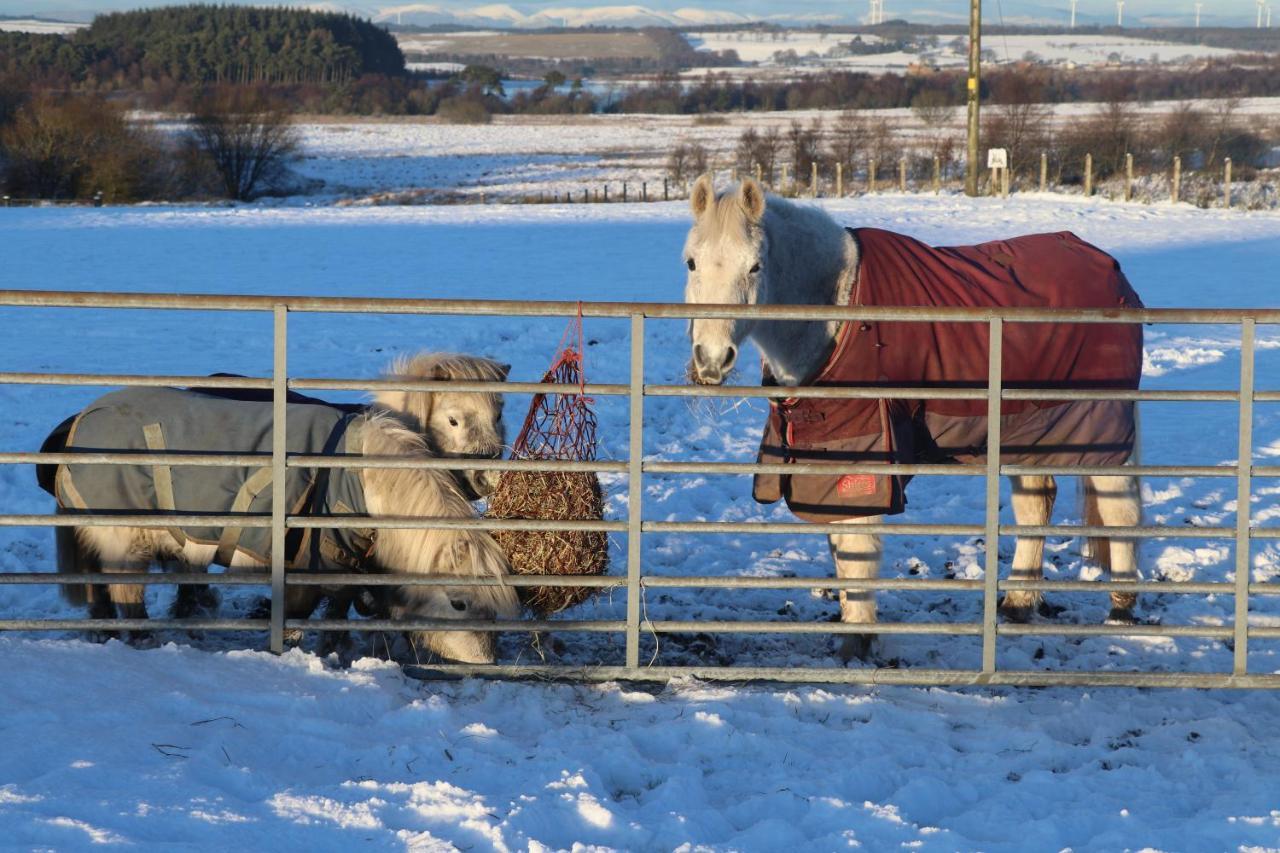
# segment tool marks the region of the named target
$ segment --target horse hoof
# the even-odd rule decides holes
[[[129,644],[135,648],[140,649],[152,649],[158,647],[158,641],[152,632],[148,631],[132,631],[129,637]]]
[[[1042,599],[1037,608],[1037,612],[1042,618],[1051,619],[1056,619],[1065,611],[1065,607],[1051,604]]]
[[[292,647],[298,647],[303,641],[304,632],[300,629],[286,629],[283,634],[283,641],[285,646]]]
[[[999,608],[1000,614],[1004,617],[1006,621],[1019,624],[1024,624],[1030,622],[1035,609],[1031,605],[1021,606],[1014,606],[1003,604]]]
[[[347,632],[324,632],[317,648],[317,654],[322,657],[327,657],[332,654],[336,654],[339,658],[343,658],[350,654],[352,646],[351,635]]]
[[[1115,624],[1129,626],[1139,624],[1133,613],[1132,609],[1126,608],[1116,608],[1112,607],[1106,620],[1106,624]]]
[[[870,658],[874,641],[874,635],[864,634],[852,634],[844,637],[841,643],[839,654],[842,663],[847,664],[854,660],[865,662]]]

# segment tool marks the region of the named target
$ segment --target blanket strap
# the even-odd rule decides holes
[[[254,499],[272,482],[272,472],[270,467],[263,467],[254,472],[244,483],[238,491],[229,511],[233,514],[247,513]],[[213,562],[227,567],[231,567],[231,561],[237,548],[244,529],[240,527],[228,526],[222,531]]]
[[[176,507],[171,468],[167,465],[152,465],[153,488],[155,492],[158,511],[171,514],[176,512]],[[147,449],[161,454],[167,450],[161,423],[151,423],[142,427]],[[179,527],[171,527],[167,530],[177,541],[180,547],[186,544],[186,536]]]

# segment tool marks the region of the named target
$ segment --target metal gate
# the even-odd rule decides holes
[[[274,316],[273,376],[262,378],[0,372],[0,385],[127,386],[199,386],[272,391],[276,424],[284,424],[286,392],[404,390],[545,393],[539,383],[425,382],[339,379],[289,379],[286,355],[289,313],[377,314],[621,318],[630,320],[630,382],[586,385],[590,395],[627,397],[629,404],[629,454],[624,462],[468,461],[468,467],[496,470],[573,470],[620,473],[628,480],[628,516],[623,520],[576,522],[470,519],[378,518],[376,528],[591,530],[626,535],[626,575],[604,577],[513,576],[508,582],[520,586],[582,586],[625,590],[625,620],[355,622],[285,619],[285,585],[478,585],[494,581],[356,574],[320,576],[286,572],[282,544],[289,528],[368,527],[368,520],[324,520],[286,515],[284,501],[274,501],[271,515],[0,515],[0,527],[227,525],[272,528],[273,554],[269,573],[179,574],[112,574],[112,584],[201,584],[270,586],[270,619],[144,620],[60,620],[0,619],[0,631],[35,631],[165,629],[263,631],[272,650],[282,651],[285,630],[559,631],[616,633],[626,637],[622,662],[590,667],[515,664],[431,666],[420,675],[475,675],[611,680],[664,680],[685,675],[710,680],[949,685],[1095,685],[1252,688],[1280,687],[1280,674],[1248,672],[1250,639],[1280,639],[1280,628],[1248,625],[1250,596],[1280,595],[1280,584],[1252,584],[1249,567],[1252,541],[1280,539],[1280,529],[1251,525],[1252,477],[1280,477],[1280,467],[1252,465],[1254,402],[1280,402],[1280,390],[1255,389],[1255,331],[1258,324],[1280,325],[1280,310],[951,309],[787,306],[695,306],[680,304],[430,300],[0,291],[0,308],[134,309],[264,312]],[[806,523],[646,521],[639,511],[645,474],[830,473],[829,465],[643,461],[645,397],[986,399],[989,425],[988,450],[1000,447],[1001,400],[1089,400],[1196,401],[1236,404],[1239,411],[1238,462],[1229,466],[1042,467],[1001,464],[998,451],[978,465],[841,464],[848,473],[983,477],[986,485],[984,525],[890,523],[859,526],[858,532],[897,535],[983,536],[986,546],[983,580],[768,578],[646,575],[640,545],[645,534],[828,534],[829,527]],[[991,341],[987,388],[796,388],[644,384],[646,319],[690,319],[847,320],[986,323]],[[1004,324],[1056,322],[1227,325],[1241,331],[1239,390],[1046,390],[1001,388]],[[1235,526],[1008,526],[999,521],[999,476],[1020,474],[1177,476],[1235,479],[1239,511]],[[640,659],[641,636],[692,632],[810,634],[848,633],[969,635],[982,638],[980,669],[711,666],[644,666]],[[667,588],[814,589],[872,591],[982,592],[982,621],[969,623],[821,623],[651,620],[641,614],[644,591]],[[1133,539],[1184,538],[1234,542],[1235,581],[1181,583],[999,580],[1000,536],[1069,537],[1119,534]],[[1029,635],[1200,637],[1233,643],[1233,668],[1221,673],[1008,670],[996,667],[999,638]],[[1230,626],[1146,625],[1000,624],[997,618],[998,595],[1009,590],[1120,592],[1234,596],[1234,621]],[[261,466],[269,457],[275,489],[289,467],[456,468],[456,460],[406,460],[401,457],[340,458],[286,454],[283,429],[275,430],[272,454],[147,454],[148,463],[175,466]],[[0,464],[138,464],[138,453],[58,453],[4,452]],[[101,575],[0,572],[0,584],[77,584],[101,582]]]

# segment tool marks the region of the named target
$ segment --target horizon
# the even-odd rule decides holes
[[[869,3],[825,0],[656,0],[625,5],[614,0],[542,0],[538,2],[491,3],[462,0],[428,0],[424,2],[370,2],[366,0],[285,0],[275,3],[250,0],[220,0],[232,5],[320,7],[387,22],[397,14],[480,15],[485,21],[484,11],[513,10],[525,16],[571,9],[640,8],[667,15],[690,9],[713,13],[741,15],[756,20],[803,23],[867,24]],[[0,16],[85,22],[100,13],[187,4],[183,2],[140,3],[136,0],[0,0]],[[995,26],[1066,25],[1069,19],[1070,0],[1004,0],[996,5],[987,0],[983,10],[984,24]],[[1124,0],[1125,28],[1193,25],[1195,16],[1194,0]],[[941,25],[966,23],[968,17],[961,0],[887,0],[884,5],[885,19],[904,19],[912,23]],[[1251,27],[1256,23],[1257,5],[1253,0],[1221,0],[1217,3],[1204,3],[1203,26]],[[1078,25],[1114,25],[1117,6],[1114,0],[1079,0]]]

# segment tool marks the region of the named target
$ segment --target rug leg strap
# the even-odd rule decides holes
[[[157,509],[162,512],[171,514],[176,512],[176,507],[171,468],[167,465],[152,465],[153,487],[156,495]],[[167,449],[161,424],[153,423],[143,426],[143,433],[148,450],[158,453],[164,453]],[[169,527],[168,531],[182,547],[186,542],[186,536],[179,527]]]
[[[265,467],[257,470],[246,480],[237,493],[230,510],[232,514],[247,513],[254,499],[273,482],[271,468]],[[217,547],[214,562],[227,567],[231,567],[231,561],[237,548],[244,529],[240,527],[229,526],[224,528]]]

